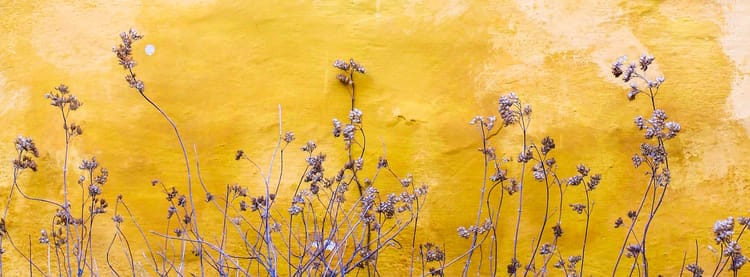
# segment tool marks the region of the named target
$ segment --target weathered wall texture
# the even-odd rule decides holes
[[[748,213],[750,106],[750,5],[743,1],[343,1],[19,1],[1,0],[0,7],[0,147],[2,200],[7,196],[14,150],[12,142],[18,134],[35,138],[42,153],[39,172],[22,176],[22,183],[33,194],[58,198],[63,138],[59,115],[42,96],[60,83],[66,83],[85,104],[72,118],[83,125],[87,133],[73,142],[72,164],[94,154],[112,174],[104,196],[125,195],[146,225],[156,230],[163,217],[163,195],[149,183],[155,177],[175,186],[185,182],[181,155],[169,126],[125,82],[110,48],[118,42],[118,34],[132,26],[147,37],[137,45],[138,76],[146,82],[146,92],[170,113],[184,133],[185,141],[199,151],[204,180],[217,190],[235,181],[259,190],[260,178],[252,167],[232,161],[234,151],[241,148],[259,162],[270,159],[277,132],[277,104],[283,107],[284,128],[296,132],[299,144],[312,138],[335,158],[343,146],[330,136],[330,119],[348,115],[348,95],[335,79],[334,59],[354,57],[369,69],[358,85],[360,109],[364,112],[370,147],[370,162],[386,150],[393,166],[432,187],[422,224],[424,239],[445,242],[451,256],[467,245],[455,235],[456,226],[473,224],[466,215],[475,211],[483,159],[475,150],[482,145],[476,128],[467,124],[473,116],[495,114],[498,96],[513,91],[535,108],[530,134],[533,141],[549,135],[556,139],[562,173],[572,174],[575,165],[583,161],[605,178],[594,196],[595,205],[587,255],[588,273],[597,276],[610,271],[625,230],[612,228],[612,221],[637,206],[647,179],[629,163],[642,139],[631,120],[638,114],[649,115],[645,98],[630,103],[625,96],[628,87],[609,75],[611,63],[622,54],[634,59],[645,52],[657,57],[653,73],[667,77],[658,100],[673,120],[682,123],[683,134],[669,143],[674,181],[651,232],[652,270],[669,276],[679,272],[684,250],[693,253],[696,238],[704,262],[715,261],[711,228],[715,220]],[[18,234],[38,234],[38,222],[47,222],[49,210],[28,214],[28,204],[15,204],[8,227]],[[531,237],[542,215],[542,189],[530,182],[522,234]],[[499,155],[514,156],[519,152],[518,132],[513,128],[502,131],[495,139]],[[508,201],[502,244],[510,248],[515,200]],[[296,154],[288,156],[290,177],[298,174],[304,161]],[[568,239],[561,247],[577,248],[581,233],[571,226]],[[3,259],[26,270],[22,261],[12,253]],[[101,232],[101,255],[112,230]],[[155,53],[147,57],[142,49],[148,44],[155,45]],[[72,165],[71,184],[79,175]],[[399,263],[384,270],[403,268]]]

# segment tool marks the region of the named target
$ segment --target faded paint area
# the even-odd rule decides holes
[[[718,1],[721,5],[722,10],[724,14],[724,24],[723,28],[724,34],[721,38],[721,43],[725,52],[734,63],[736,67],[736,71],[732,85],[732,92],[729,98],[728,105],[735,118],[741,120],[750,135],[750,77],[748,77],[750,70],[750,51],[747,47],[750,36],[750,20],[748,20],[746,15],[750,14],[750,6],[743,2],[731,1]]]
[[[750,51],[750,4],[740,1],[381,1],[259,1],[245,4],[234,1],[91,1],[84,3],[64,1],[4,1],[0,8],[0,115],[6,124],[0,134],[0,158],[6,161],[14,159],[13,139],[19,135],[34,137],[40,149],[39,172],[21,175],[20,183],[30,194],[60,200],[63,137],[59,115],[42,95],[64,82],[85,104],[71,116],[86,132],[72,143],[69,184],[76,184],[80,160],[94,155],[111,173],[103,192],[110,200],[122,193],[146,230],[162,230],[167,206],[161,193],[149,184],[156,177],[171,185],[185,187],[184,164],[170,127],[127,85],[111,51],[120,33],[133,26],[146,36],[136,46],[137,75],[146,82],[146,93],[172,115],[190,149],[196,148],[203,178],[213,191],[221,191],[226,184],[239,183],[259,194],[261,179],[253,167],[233,161],[234,150],[241,149],[263,165],[270,159],[278,132],[278,104],[282,105],[283,129],[296,132],[295,149],[308,140],[315,140],[334,166],[342,163],[343,145],[330,136],[330,119],[348,116],[348,95],[335,79],[334,59],[353,57],[367,67],[369,73],[358,80],[358,106],[364,113],[368,142],[368,173],[384,151],[398,173],[413,173],[416,181],[432,187],[417,240],[444,242],[452,258],[469,244],[455,235],[456,227],[471,225],[482,177],[481,139],[476,128],[467,123],[476,115],[495,115],[498,96],[513,91],[535,108],[529,137],[535,141],[549,134],[557,141],[556,155],[562,175],[571,174],[578,163],[585,163],[605,177],[593,196],[595,203],[587,251],[587,275],[608,275],[626,230],[612,228],[612,222],[636,207],[647,180],[629,161],[643,139],[631,122],[636,115],[649,116],[647,99],[626,100],[627,86],[609,75],[612,61],[625,54],[632,60],[645,53],[657,57],[648,77],[667,77],[657,101],[673,120],[682,123],[682,135],[667,144],[674,180],[650,233],[651,269],[668,277],[679,273],[684,251],[693,253],[696,238],[705,269],[714,259],[711,227],[715,220],[747,213],[750,154]],[[38,217],[21,216],[37,204],[15,198],[8,221],[9,230],[22,239],[47,225],[54,210],[41,206]],[[543,213],[544,187],[528,182],[520,239],[530,243],[540,226]],[[517,197],[507,197],[500,221],[501,262],[509,261]],[[575,255],[582,238],[582,219],[566,209],[565,236],[560,246],[565,255]],[[518,156],[520,132],[508,127],[492,140],[501,156]],[[113,229],[108,217],[102,217],[94,242],[100,270]],[[304,165],[304,155],[293,150],[288,156],[284,184],[294,184]],[[220,216],[210,204],[198,206],[205,232],[220,232]],[[408,259],[393,253],[384,255],[383,271],[400,273]],[[6,252],[2,261],[25,270],[27,263],[13,251]],[[0,187],[10,187],[12,168],[0,168]],[[44,257],[46,249],[34,243],[34,257]],[[582,196],[571,192],[568,201],[580,201]],[[155,46],[153,56],[145,53],[148,44]],[[136,229],[126,224],[136,241]]]

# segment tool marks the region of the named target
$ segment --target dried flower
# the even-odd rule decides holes
[[[362,111],[356,108],[352,109],[349,114],[349,119],[354,123],[361,123],[362,113]]]
[[[692,264],[690,264],[685,267],[685,269],[689,272],[693,273],[693,277],[702,277],[704,272],[704,270],[696,263]]]
[[[494,174],[489,177],[490,180],[494,182],[501,182],[507,180],[506,173],[507,175],[507,171],[499,168],[496,168],[496,170]]]
[[[631,82],[630,85],[630,91],[629,91],[627,96],[630,101],[634,100],[637,94],[643,91],[641,91],[641,90],[635,82]]]
[[[411,185],[413,181],[413,178],[411,174],[407,174],[407,176],[400,181],[400,182],[403,187],[407,187]]]
[[[628,82],[633,78],[636,73],[635,74],[636,64],[634,63],[630,63],[632,64],[629,64],[627,69],[626,69],[624,73],[623,80],[624,82]]]
[[[573,204],[569,204],[569,205],[573,210],[579,214],[582,214],[586,208],[586,205],[579,203],[575,203]]]
[[[621,68],[623,64],[623,58],[619,58],[616,62],[612,64],[611,71],[614,77],[616,78],[620,76],[623,72]]]
[[[517,269],[521,267],[521,265],[519,261],[514,258],[513,258],[509,264],[507,266],[507,273],[511,275],[513,275],[515,272],[516,274]]]
[[[554,247],[549,243],[544,243],[541,247],[540,251],[540,255],[545,255],[552,254],[554,250]]]
[[[644,55],[641,56],[639,60],[640,68],[643,71],[647,71],[649,65],[653,62],[655,58],[653,56],[649,56],[644,54]]]
[[[81,126],[74,123],[71,123],[71,126],[69,127],[69,131],[68,131],[70,136],[76,136],[84,134]]]
[[[344,127],[342,134],[344,134],[342,136],[348,148],[355,139],[355,134],[356,128],[354,125],[350,124],[346,124]]]
[[[636,168],[640,166],[641,165],[643,161],[641,157],[637,154],[636,154],[631,158],[633,163]]]
[[[520,101],[515,93],[511,93],[501,96],[499,100],[499,106],[498,110],[501,118],[503,121],[504,126],[509,126],[515,124],[519,119],[519,113],[513,110],[514,106],[519,105]]]
[[[583,164],[579,164],[577,167],[577,171],[580,175],[585,176],[589,175],[590,169]]]
[[[576,175],[567,179],[567,185],[573,186],[577,186],[578,185],[583,181],[583,177],[580,175]]]
[[[349,85],[353,84],[353,80],[349,77],[343,74],[338,74],[336,77],[342,84]]]
[[[741,254],[736,254],[738,255],[733,255],[731,258],[732,261],[730,266],[730,270],[735,272],[739,270],[747,261],[747,259],[745,256]]]
[[[338,59],[334,62],[333,66],[339,69],[346,71],[348,71],[350,66],[348,66],[350,65],[342,60],[338,60]]]
[[[627,215],[631,220],[635,220],[636,219],[638,215],[636,211],[632,210],[630,210]]]
[[[79,169],[84,170],[92,170],[98,167],[98,162],[97,162],[95,157],[91,157],[93,158],[90,160],[83,160],[81,164],[80,166],[79,164]]]
[[[593,190],[597,187],[601,180],[601,174],[596,174],[591,176],[590,175],[590,180],[587,185],[588,190]]]
[[[529,104],[525,105],[522,111],[522,114],[525,116],[530,116],[532,112],[532,108],[531,105],[527,105]]]
[[[541,142],[543,146],[541,151],[543,155],[545,155],[555,148],[555,144],[553,139],[551,137],[547,136],[548,137],[543,138]]]
[[[180,195],[178,198],[178,206],[183,207],[185,207],[187,201],[186,200],[186,199],[185,195]]]
[[[113,51],[116,55],[119,61],[119,64],[123,66],[125,70],[126,69],[130,70],[135,66],[135,62],[132,56],[132,43],[143,38],[136,30],[130,29],[128,33],[124,32],[119,35],[122,41],[122,44],[116,47],[113,47]]]
[[[445,253],[436,245],[429,242],[423,244],[423,246],[426,250],[425,259],[426,257],[426,262],[444,261],[445,259]]]
[[[95,184],[91,184],[88,188],[89,196],[95,197],[101,194],[101,187]]]
[[[622,226],[624,223],[623,219],[621,218],[623,217],[619,217],[615,220],[614,224],[614,228],[618,228]]]
[[[341,123],[339,120],[334,118],[333,121],[333,133],[334,137],[338,137],[340,136],[342,132]]]
[[[544,181],[544,180],[546,177],[546,171],[542,162],[538,162],[533,166],[532,171],[535,180],[540,181]]]
[[[645,127],[646,129],[645,122],[642,116],[637,116],[634,120],[634,122],[639,129],[639,130],[643,130]]]
[[[554,236],[560,238],[563,233],[563,231],[560,224],[558,223],[552,227]]]
[[[13,162],[14,168],[17,169],[21,170],[26,169],[32,169],[32,171],[37,171],[37,165],[34,160],[30,157],[26,155],[22,155],[21,160],[15,159]]]
[[[664,187],[670,184],[671,182],[671,174],[669,169],[665,168],[663,168],[661,173],[660,173],[655,176],[656,178],[656,183],[660,186]]]
[[[666,139],[670,139],[675,137],[677,133],[679,133],[681,129],[681,127],[679,123],[673,122],[667,122],[666,121],[665,126],[668,131],[666,135],[664,136]]]
[[[48,244],[49,242],[49,238],[46,230],[42,229],[41,231],[41,235],[39,239],[39,243],[42,244]]]
[[[302,147],[301,150],[310,153],[312,153],[317,147],[316,143],[313,141],[308,141],[305,146]]]
[[[283,141],[285,141],[287,143],[291,143],[295,138],[294,133],[290,131],[288,131],[284,134]]]
[[[387,159],[383,157],[379,157],[377,168],[379,169],[383,168],[387,168],[388,167],[388,163]]]
[[[355,70],[360,73],[363,74],[367,73],[366,72],[365,68],[356,62],[352,59],[350,59],[350,66]]]
[[[531,150],[532,149],[526,149],[525,151],[520,153],[518,158],[518,162],[523,163],[525,163],[533,159],[533,154]]]
[[[626,249],[627,251],[626,256],[629,257],[636,257],[642,252],[642,248],[640,244],[629,244]]]
[[[235,156],[235,160],[238,160],[246,156],[245,155],[245,154],[243,150],[237,150]]]
[[[513,195],[514,193],[519,191],[520,187],[518,182],[516,179],[512,178],[510,180],[509,178],[510,185],[508,186],[504,186],[504,188],[508,193],[509,195]]]
[[[462,226],[457,228],[458,235],[462,238],[467,239],[470,237],[472,232],[468,229]]]
[[[490,131],[494,128],[496,120],[496,116],[488,116],[485,121],[483,121],[485,127],[486,127],[488,131]]]
[[[31,153],[35,157],[39,157],[39,153],[32,139],[33,138],[27,137],[19,136],[16,138],[15,145],[17,150],[21,152],[26,152]]]
[[[726,219],[717,221],[714,225],[713,230],[715,237],[715,241],[718,243],[729,243],[734,233],[734,217],[729,217]]]
[[[170,219],[173,215],[177,213],[177,211],[176,207],[172,206],[171,205],[168,209],[168,212],[167,219]]]

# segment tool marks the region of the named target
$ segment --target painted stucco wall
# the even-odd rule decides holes
[[[163,217],[163,195],[149,184],[154,177],[176,186],[185,181],[181,154],[169,125],[128,86],[111,50],[118,42],[118,34],[133,26],[146,37],[136,45],[137,74],[146,84],[146,92],[176,120],[190,149],[197,149],[205,181],[217,190],[232,182],[257,188],[261,178],[250,165],[233,162],[234,150],[243,149],[257,161],[268,161],[278,135],[278,105],[282,106],[284,129],[296,132],[298,144],[315,139],[323,151],[341,157],[342,145],[330,135],[330,119],[347,117],[349,96],[335,78],[334,59],[353,57],[366,66],[368,73],[357,82],[359,108],[364,112],[371,152],[367,156],[372,163],[385,150],[392,166],[432,188],[422,221],[421,238],[444,242],[451,256],[468,245],[454,233],[459,225],[470,225],[482,177],[481,140],[476,128],[467,123],[476,115],[496,114],[498,96],[513,91],[535,108],[529,135],[536,141],[547,135],[555,138],[561,171],[571,175],[581,161],[605,177],[593,197],[595,204],[587,251],[587,271],[594,276],[609,273],[625,232],[611,222],[637,206],[648,179],[629,162],[643,138],[631,122],[636,115],[649,115],[646,100],[630,102],[626,97],[627,86],[609,75],[611,63],[624,54],[634,59],[645,52],[656,57],[652,74],[666,76],[658,100],[673,120],[682,123],[682,135],[668,143],[674,180],[651,232],[652,272],[673,275],[679,272],[684,252],[693,253],[696,238],[703,262],[715,261],[711,228],[716,220],[746,214],[749,208],[750,116],[750,5],[743,1],[277,1],[1,1],[0,8],[0,143],[0,161],[14,160],[13,140],[19,135],[34,137],[40,149],[39,172],[23,175],[21,182],[32,194],[58,198],[64,140],[59,115],[42,96],[63,82],[85,103],[72,117],[85,127],[85,135],[73,140],[70,182],[75,184],[78,162],[93,155],[111,172],[104,196],[111,198],[123,193],[146,226],[157,229]],[[10,212],[9,229],[18,234],[38,235],[38,222],[46,222],[51,210],[28,211],[33,205],[20,199]],[[530,182],[521,235],[530,238],[537,229],[544,209],[538,202],[544,189]],[[499,154],[510,157],[518,155],[518,131],[508,128],[494,139]],[[6,199],[12,176],[11,163],[0,169],[0,197]],[[290,176],[298,175],[305,162],[301,153],[288,156]],[[512,205],[508,205],[502,244],[511,247]],[[576,247],[582,233],[572,229],[562,247]],[[104,226],[99,238],[101,256],[113,230]],[[27,270],[17,254],[4,254],[3,261]],[[143,52],[147,43],[156,47],[152,56]],[[394,263],[383,268],[395,272],[404,266]]]

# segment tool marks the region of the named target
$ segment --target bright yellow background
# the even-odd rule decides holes
[[[749,4],[739,1],[288,1],[0,1],[0,117],[4,123],[0,136],[0,161],[14,159],[13,139],[18,135],[33,136],[41,152],[39,172],[22,176],[21,185],[31,194],[60,199],[63,136],[60,117],[42,95],[65,82],[85,104],[72,118],[84,126],[85,134],[73,141],[69,183],[75,184],[80,160],[94,155],[112,173],[104,195],[111,200],[122,193],[149,229],[158,230],[166,209],[162,194],[149,183],[154,177],[180,187],[185,181],[182,157],[168,124],[124,82],[124,74],[111,51],[121,32],[135,26],[146,38],[136,44],[137,75],[146,82],[146,93],[174,117],[188,145],[198,148],[204,179],[218,192],[225,184],[237,182],[259,192],[260,176],[248,165],[232,161],[235,149],[244,149],[250,157],[265,164],[276,142],[278,103],[283,107],[284,129],[297,133],[296,147],[315,139],[323,151],[340,157],[342,145],[330,136],[330,119],[347,117],[348,95],[335,79],[334,59],[354,57],[369,70],[358,84],[358,106],[364,113],[369,143],[369,165],[372,169],[385,144],[392,167],[432,187],[419,240],[444,241],[451,258],[468,244],[455,235],[455,227],[470,225],[481,179],[480,135],[468,122],[473,116],[495,114],[497,97],[512,90],[535,108],[530,135],[535,142],[547,134],[555,138],[559,149],[555,151],[563,175],[570,174],[581,161],[605,176],[594,196],[595,205],[587,254],[587,273],[597,276],[610,271],[625,230],[612,228],[613,220],[636,208],[647,179],[629,163],[642,139],[631,119],[649,111],[645,98],[631,103],[625,97],[628,88],[608,74],[611,62],[624,53],[633,59],[646,52],[656,57],[655,72],[667,76],[658,100],[673,120],[682,123],[682,134],[668,143],[674,179],[649,237],[652,273],[677,274],[685,251],[694,253],[694,240],[698,239],[702,264],[709,272],[715,260],[711,228],[715,220],[748,213],[750,98]],[[51,212],[16,199],[7,227],[22,242],[29,233],[36,241],[39,223],[48,223]],[[542,187],[529,181],[521,238],[527,243],[536,234],[542,214]],[[561,251],[568,256],[579,247],[582,227],[568,211]],[[515,156],[519,150],[517,129],[507,129],[494,140],[500,155]],[[502,246],[509,247],[517,195],[504,208]],[[108,216],[99,218],[101,248],[94,253],[101,258],[112,235]],[[3,257],[6,270],[27,270],[16,253],[9,250]],[[288,156],[290,185],[304,163],[300,153]],[[4,200],[11,182],[12,166],[8,162],[0,171]],[[384,270],[399,270],[405,260],[398,262],[381,265]],[[203,228],[211,228],[212,213],[206,212]],[[152,43],[157,51],[146,57],[143,48]],[[503,267],[509,259],[506,253],[501,259]],[[519,247],[527,253],[528,243]]]

